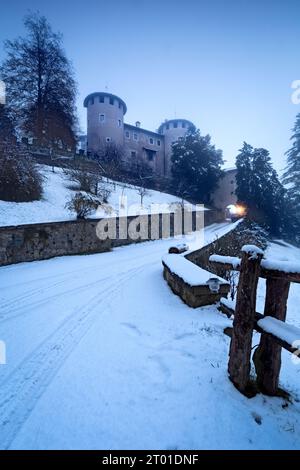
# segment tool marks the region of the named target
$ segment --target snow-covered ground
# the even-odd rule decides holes
[[[69,220],[75,218],[75,215],[65,208],[65,204],[76,192],[69,187],[74,185],[64,174],[61,168],[55,168],[54,174],[51,167],[44,165],[39,166],[44,177],[43,190],[43,198],[39,201],[27,202],[21,203],[9,202],[0,200],[0,226],[4,226],[35,223]],[[119,198],[121,198],[124,207],[120,207],[123,212],[127,206],[128,211],[128,215],[134,215],[138,213],[149,213],[152,206],[152,212],[166,212],[174,210],[175,205],[182,201],[173,195],[152,190],[148,190],[143,200],[143,205],[141,208],[140,197],[136,187],[128,185],[123,185],[105,180],[104,184],[111,192],[106,210],[100,208],[90,217],[102,217],[109,216],[114,213],[118,214],[119,208]],[[153,207],[154,204],[159,204],[159,210]]]
[[[162,276],[161,258],[174,241],[164,240],[118,248],[111,252],[87,256],[73,256],[0,268],[0,339],[6,342],[8,364],[0,366],[0,444],[1,448],[52,449],[98,448],[103,449],[134,448],[169,449],[261,449],[300,448],[299,435],[300,428],[299,379],[300,367],[293,364],[290,355],[284,355],[282,385],[292,393],[292,402],[287,404],[283,399],[258,396],[250,400],[238,393],[227,378],[229,338],[223,334],[223,328],[232,323],[213,306],[195,309],[188,308],[168,287]],[[289,306],[289,320],[300,323],[296,317],[300,299],[299,286],[293,286]],[[232,226],[226,223],[209,227],[204,231],[207,242],[229,230]],[[299,256],[300,250],[274,245],[269,249],[279,257]]]

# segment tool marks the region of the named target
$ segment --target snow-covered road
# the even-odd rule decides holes
[[[43,449],[101,448],[105,449],[134,448],[190,449],[195,448],[299,448],[300,404],[296,402],[283,409],[283,399],[267,399],[261,396],[249,400],[240,395],[228,380],[226,371],[229,339],[223,334],[223,328],[231,322],[218,313],[214,306],[194,310],[187,307],[171,292],[162,277],[161,258],[174,241],[164,240],[120,248],[108,253],[86,256],[63,257],[50,260],[0,268],[0,340],[5,341],[7,350],[7,365],[0,365],[0,448]],[[206,228],[205,235],[207,242],[231,228],[227,223]],[[286,377],[295,394],[297,390],[293,376],[297,376],[300,369],[286,362],[285,368],[292,370]]]

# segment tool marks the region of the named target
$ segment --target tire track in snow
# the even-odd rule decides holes
[[[0,449],[7,449],[34,408],[36,404],[68,357],[93,325],[99,318],[99,308],[104,309],[113,295],[117,295],[121,286],[142,271],[144,267],[130,269],[120,276],[116,276],[115,280],[110,286],[103,289],[91,298],[87,304],[83,304],[65,319],[59,327],[52,333],[30,354],[22,362],[5,380],[1,385],[0,400]]]
[[[42,282],[46,283],[32,289],[26,290],[26,293],[16,296],[12,300],[4,302],[0,304],[0,310],[4,308],[10,307],[23,301],[34,296],[38,295],[42,292],[50,290],[60,285],[64,285],[66,281],[70,279],[75,280],[82,279],[82,274],[85,272],[90,272],[93,267],[89,267],[83,269],[70,271],[43,278],[31,280],[22,284],[22,287],[27,284],[31,284],[35,282],[39,283]],[[55,282],[48,284],[48,280],[55,278]],[[63,279],[59,281],[57,278],[61,278],[62,277]],[[4,289],[7,291],[7,287],[1,289]],[[8,288],[12,289],[13,285]]]
[[[36,313],[35,309],[49,303],[49,301],[58,299],[68,294],[83,292],[93,287],[101,282],[105,281],[112,278],[112,275],[104,277],[98,277],[92,282],[84,284],[80,283],[80,286],[74,287],[70,289],[61,291],[63,292],[58,293],[55,289],[52,294],[45,297],[41,298],[40,297],[41,292],[50,290],[57,287],[57,284],[52,286],[48,288],[41,288],[35,291],[32,295],[28,296],[27,300],[31,300],[38,296],[39,297],[37,300],[29,302],[28,304],[18,304],[23,300],[19,298],[16,301],[16,306],[13,308],[8,308],[5,310],[1,310],[0,319],[0,325],[6,322],[14,319],[18,317]],[[63,281],[59,282],[59,285],[65,285],[68,279],[66,277]],[[79,281],[82,279],[82,275],[75,280]],[[132,269],[137,269],[141,263],[140,263]],[[124,271],[120,271],[127,274],[128,270]],[[22,313],[13,313],[20,311]]]

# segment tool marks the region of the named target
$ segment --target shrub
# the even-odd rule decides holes
[[[43,177],[39,172],[34,161],[33,161],[28,153],[20,145],[14,144],[0,145],[0,164],[1,168],[0,177],[0,199],[7,201],[20,202],[26,202],[40,199],[42,192],[42,183]]]
[[[75,212],[77,216],[77,219],[84,219],[98,208],[99,205],[101,205],[101,201],[96,198],[86,194],[80,193],[82,192],[78,192],[66,203],[65,207],[72,212]]]
[[[102,187],[101,185],[99,189],[98,187],[98,190],[97,194],[100,198],[102,202],[107,204],[110,196],[111,194],[111,190],[107,188],[107,187],[103,185]]]
[[[65,173],[68,179],[72,181],[77,185],[79,190],[93,194],[97,194],[98,185],[101,180],[101,176],[97,173],[93,172],[89,166],[83,163],[79,163],[75,168],[68,168],[64,170]]]

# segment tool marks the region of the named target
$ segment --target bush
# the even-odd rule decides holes
[[[64,170],[65,173],[68,179],[72,181],[77,185],[79,190],[93,194],[97,194],[98,185],[101,181],[101,177],[98,173],[93,172],[89,166],[83,163],[79,163],[75,168],[68,168]]]
[[[90,214],[96,210],[101,203],[101,201],[89,195],[81,193],[82,192],[78,192],[66,203],[65,207],[72,212],[75,212],[77,216],[77,219],[84,219]]]
[[[1,168],[0,177],[0,199],[7,201],[20,202],[26,202],[40,199],[42,192],[42,183],[43,177],[39,172],[34,161],[30,157],[26,150],[16,144],[0,145],[0,164]]]
[[[103,185],[102,187],[101,185],[99,189],[98,187],[98,191],[97,194],[100,198],[102,202],[107,204],[110,196],[111,194],[111,190],[105,186]]]

